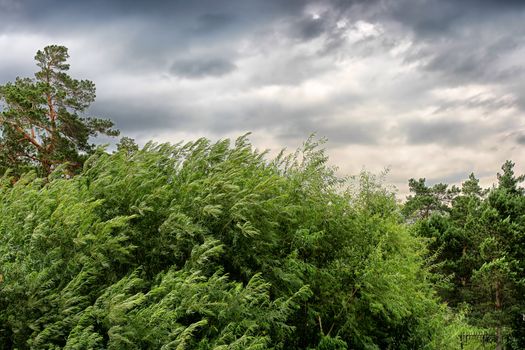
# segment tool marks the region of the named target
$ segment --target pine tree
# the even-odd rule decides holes
[[[449,187],[448,185],[441,183],[436,184],[432,186],[427,186],[425,178],[421,178],[417,180],[413,179],[409,179],[409,189],[412,194],[407,197],[407,201],[403,208],[403,213],[408,217],[412,217],[426,219],[430,217],[433,213],[444,214],[449,211],[449,207],[453,199],[460,191],[456,186]]]
[[[482,222],[480,234],[482,238],[480,245],[480,254],[482,261],[482,266],[474,273],[474,277],[480,290],[480,298],[483,315],[482,323],[486,326],[495,328],[497,336],[497,349],[502,349],[503,338],[503,331],[512,329],[512,320],[523,313],[523,287],[525,283],[524,269],[525,227],[525,191],[519,185],[525,178],[514,174],[514,163],[507,161],[502,166],[503,172],[498,174],[498,186],[492,189],[485,201],[481,218]]]
[[[113,123],[108,120],[91,117],[84,117],[83,113],[95,99],[95,85],[91,81],[74,79],[67,74],[70,66],[67,62],[69,56],[67,47],[52,44],[37,52],[35,58],[39,71],[35,73],[35,79],[19,78],[0,87],[0,100],[2,107],[0,115],[0,173],[9,168],[18,176],[29,168],[36,168],[41,175],[47,175],[60,164],[67,162],[70,172],[78,169],[88,154],[95,148],[90,142],[90,137],[102,134],[117,136],[119,131],[112,129]]]
[[[518,342],[517,348],[522,348],[525,344],[523,333],[523,316],[525,309],[525,262],[525,191],[519,184],[525,180],[524,176],[516,176],[514,172],[514,163],[508,161],[503,164],[501,173],[497,174],[498,185],[489,190],[483,190],[472,173],[463,184],[460,194],[454,197],[450,204],[442,212],[434,210],[428,217],[420,214],[420,218],[413,226],[417,234],[430,239],[430,253],[436,264],[435,269],[441,274],[449,278],[450,283],[441,285],[440,295],[451,307],[458,309],[467,306],[469,323],[496,334],[496,348],[502,349],[504,333],[512,334],[513,341]],[[405,212],[418,208],[417,204],[433,203],[430,189],[426,188],[425,193],[420,186],[415,196],[411,197],[405,206]],[[429,205],[422,206],[425,213]]]

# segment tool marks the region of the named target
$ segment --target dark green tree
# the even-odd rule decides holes
[[[504,330],[514,329],[516,331],[524,327],[524,323],[512,326],[513,320],[517,318],[525,311],[524,306],[523,288],[525,281],[524,269],[525,231],[525,191],[519,185],[525,178],[514,174],[514,163],[506,161],[502,167],[503,172],[498,175],[498,186],[491,190],[484,204],[480,228],[480,235],[482,239],[480,243],[480,255],[482,262],[481,267],[474,272],[474,281],[479,289],[478,302],[482,313],[481,324],[495,329],[497,336],[497,349],[502,349],[502,337]]]
[[[117,145],[117,151],[123,151],[131,155],[133,153],[139,150],[139,146],[136,143],[134,139],[124,136],[126,137],[122,137]]]
[[[412,179],[409,180],[409,189],[412,194],[407,197],[407,201],[403,208],[403,212],[407,217],[418,218],[429,218],[432,213],[440,213],[442,214],[448,212],[450,204],[455,196],[461,191],[455,186],[449,187],[447,184],[439,183],[432,186],[427,186],[425,178],[421,178],[418,180]]]
[[[441,184],[431,187],[427,187],[424,182],[411,180],[410,187],[415,194],[409,198],[403,210],[410,220],[418,218],[413,227],[417,235],[429,239],[429,252],[436,271],[441,277],[438,290],[441,297],[453,308],[461,308],[465,303],[470,304],[472,287],[471,280],[473,271],[480,267],[479,250],[478,252],[479,241],[481,206],[485,193],[479,185],[479,181],[472,173],[459,189],[455,187],[448,189],[447,185]]]
[[[525,264],[525,191],[519,185],[525,178],[514,174],[514,163],[507,161],[502,167],[502,173],[498,174],[498,184],[489,191],[481,188],[478,181],[473,174],[462,184],[461,192],[453,197],[449,204],[443,206],[432,189],[419,182],[411,180],[410,187],[415,193],[406,203],[404,211],[418,218],[413,227],[417,235],[430,239],[429,252],[433,259],[434,267],[442,276],[446,276],[445,283],[440,284],[440,297],[454,308],[460,309],[466,306],[470,310],[468,319],[471,324],[494,332],[497,336],[496,348],[502,349],[504,333],[512,333],[512,338],[519,348],[523,348],[525,344],[522,330],[524,326]]]
[[[67,74],[69,67],[67,61],[69,57],[68,50],[65,46],[51,45],[37,52],[35,58],[39,71],[35,73],[35,79],[18,77],[14,82],[10,82],[0,87],[0,173],[9,168],[18,176],[29,168],[36,168],[41,175],[48,175],[58,164],[69,163],[68,169],[73,172],[80,167],[87,155],[94,150],[94,145],[90,143],[90,138],[99,134],[117,136],[119,131],[112,129],[113,123],[108,120],[82,115],[95,99],[95,85],[91,81],[74,79]]]

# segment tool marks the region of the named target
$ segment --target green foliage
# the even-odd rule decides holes
[[[429,218],[433,213],[442,214],[448,212],[449,205],[455,196],[459,193],[459,189],[453,185],[450,189],[447,185],[442,183],[436,184],[430,187],[426,185],[426,181],[423,177],[418,180],[412,179],[409,180],[409,190],[415,194],[407,196],[407,200],[403,208],[403,212],[406,216],[410,216],[421,219]]]
[[[83,117],[82,114],[95,99],[95,85],[90,80],[76,80],[67,75],[70,66],[66,62],[69,57],[67,48],[63,46],[51,45],[37,52],[35,59],[40,70],[35,73],[35,79],[19,78],[0,87],[0,153],[0,174],[4,173],[7,169],[11,169],[13,174],[19,176],[29,169],[35,169],[42,175],[47,175],[59,165],[67,162],[69,170],[73,171],[81,166],[86,154],[91,152],[94,146],[88,142],[91,137],[99,134],[118,135],[118,131],[111,129],[113,125],[112,121],[91,117]]]
[[[13,184],[7,175],[0,182],[0,343],[4,349],[304,349],[445,349],[457,346],[457,337],[450,337],[459,324],[434,295],[431,274],[425,267],[425,243],[407,231],[393,194],[381,186],[375,177],[364,173],[350,183],[336,176],[335,169],[329,167],[321,144],[310,138],[298,152],[270,159],[253,148],[244,136],[231,143],[228,139],[214,143],[204,139],[177,145],[147,145],[141,150],[128,140],[111,156],[100,149],[85,162],[82,173],[67,180],[63,169],[56,169],[46,182],[29,173]]]
[[[323,336],[321,339],[317,348],[317,350],[344,350],[348,348],[348,347],[347,343],[339,338],[332,338],[328,336]]]
[[[519,185],[525,178],[524,176],[515,176],[513,162],[507,161],[502,167],[503,173],[498,175],[498,185],[489,190],[482,190],[473,174],[462,185],[461,193],[455,196],[443,210],[421,218],[414,226],[416,234],[430,239],[430,254],[434,256],[436,264],[435,269],[441,274],[448,277],[448,283],[441,283],[440,296],[456,310],[468,309],[468,322],[473,325],[497,334],[500,342],[503,334],[508,330],[513,331],[513,342],[517,343],[516,348],[522,348],[525,344],[521,331],[523,327],[525,280],[525,254],[525,192]],[[426,210],[425,203],[415,200],[421,195],[417,192],[406,203],[405,212]]]

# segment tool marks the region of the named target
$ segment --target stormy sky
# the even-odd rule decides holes
[[[486,186],[493,182],[501,164],[508,158],[516,161],[518,173],[525,171],[525,0],[324,0],[140,1],[0,0],[0,85],[19,76],[31,76],[36,69],[33,58],[36,51],[49,44],[62,44],[70,49],[71,76],[93,80],[97,86],[97,99],[90,109],[90,114],[112,119],[123,134],[143,143],[149,140],[177,142],[204,136],[214,139],[239,136],[251,130],[253,144],[262,149],[297,148],[312,132],[328,139],[327,148],[333,164],[338,166],[342,174],[355,174],[364,168],[376,172],[387,167],[391,169],[387,180],[405,194],[408,177],[425,177],[432,182],[457,183],[474,171]]]

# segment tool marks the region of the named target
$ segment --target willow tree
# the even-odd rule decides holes
[[[113,123],[109,120],[85,116],[84,113],[95,99],[95,86],[92,81],[75,79],[66,74],[70,67],[67,61],[69,55],[66,46],[50,45],[37,52],[35,58],[39,71],[35,73],[35,78],[18,78],[13,82],[9,82],[0,87],[0,173],[9,168],[18,174],[29,168],[35,168],[43,175],[48,175],[58,164],[67,163],[72,172],[81,165],[85,156],[95,148],[90,142],[90,138],[99,134],[117,136],[119,131],[112,129]]]

